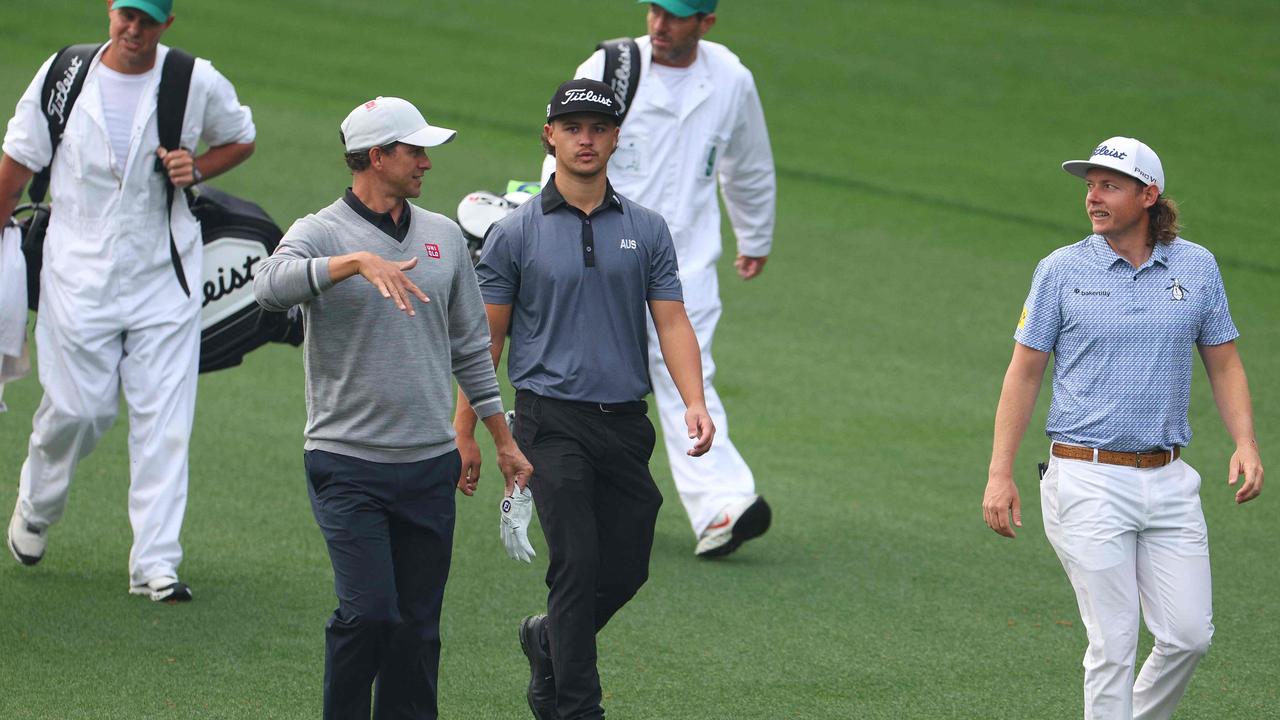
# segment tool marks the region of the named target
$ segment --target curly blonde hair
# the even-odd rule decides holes
[[[1175,201],[1162,194],[1154,205],[1147,209],[1149,220],[1149,243],[1153,247],[1157,244],[1169,244],[1179,235],[1181,228],[1179,221],[1179,210]]]

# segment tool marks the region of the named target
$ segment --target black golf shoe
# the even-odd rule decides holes
[[[547,618],[545,613],[526,617],[520,622],[519,635],[522,649],[530,664],[531,677],[527,692],[527,699],[535,720],[560,720],[556,707],[556,695],[553,668],[551,658],[545,643],[545,625]]]

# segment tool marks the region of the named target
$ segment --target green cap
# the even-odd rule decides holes
[[[144,12],[159,23],[165,23],[172,14],[172,0],[115,0],[112,4],[111,10],[126,8],[133,8]]]
[[[677,17],[687,17],[699,13],[709,14],[715,12],[718,0],[636,0],[642,4],[651,4],[660,6]]]

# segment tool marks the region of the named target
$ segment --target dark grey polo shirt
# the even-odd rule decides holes
[[[683,300],[674,248],[666,223],[659,214],[616,194],[611,185],[606,188],[605,202],[588,216],[566,203],[556,188],[554,174],[540,194],[489,228],[476,272],[485,304],[512,304],[511,337],[508,370],[512,386],[551,398],[604,403],[628,402],[644,398],[649,392],[646,314],[648,300]]]

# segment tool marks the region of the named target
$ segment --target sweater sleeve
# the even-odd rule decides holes
[[[453,225],[451,242],[458,247],[451,255],[457,259],[449,303],[448,322],[452,368],[455,379],[477,414],[482,419],[503,412],[502,398],[490,350],[489,326],[476,275],[460,231]]]
[[[329,275],[329,233],[326,227],[311,215],[294,222],[272,255],[257,266],[254,281],[254,296],[262,307],[274,311],[284,311],[296,305],[309,301],[334,285]]]

